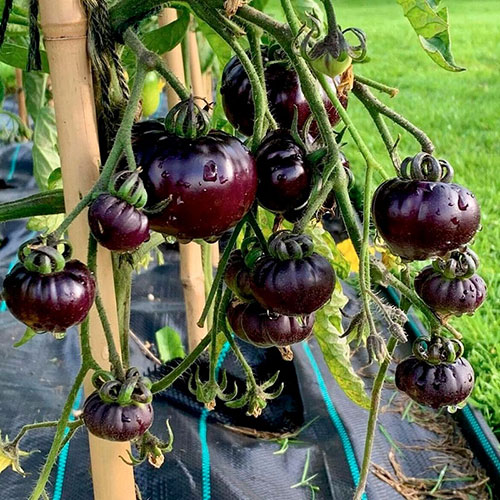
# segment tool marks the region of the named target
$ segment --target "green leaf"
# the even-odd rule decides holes
[[[181,42],[184,37],[189,25],[190,17],[188,10],[178,10],[179,17],[174,21],[166,25],[145,34],[142,39],[147,48],[159,54],[163,54],[171,50]]]
[[[47,181],[47,189],[50,191],[63,188],[62,173],[62,172],[61,168],[56,168],[58,169],[53,170],[50,174]]]
[[[325,361],[332,375],[346,395],[355,403],[361,407],[366,409],[370,409],[370,399],[366,393],[363,380],[357,375],[352,366],[350,361],[351,351],[347,339],[341,338],[342,330],[342,316],[340,310],[347,302],[347,298],[344,296],[340,282],[337,282],[331,301],[316,313],[314,329],[314,333],[322,352]]]
[[[16,348],[20,347],[28,342],[34,337],[38,334],[30,328],[28,326],[22,338],[12,346]]]
[[[40,72],[29,72],[23,71],[23,86],[25,90],[26,100],[26,104],[28,112],[34,121],[35,121],[39,111],[47,104],[46,95],[47,74]]]
[[[435,63],[446,70],[454,72],[464,71],[466,69],[455,64],[454,58],[451,52],[451,44],[448,19],[448,11],[445,7],[439,8],[440,0],[396,0],[402,7],[405,15],[415,31],[423,48]]]
[[[312,237],[315,251],[328,259],[334,268],[338,277],[343,280],[348,277],[350,270],[350,264],[340,251],[338,249],[330,233],[323,228],[322,223],[307,226],[305,233]]]
[[[2,80],[0,80],[0,107],[3,103],[3,102],[5,94],[5,86]]]
[[[204,36],[212,49],[215,55],[219,61],[221,68],[224,68],[226,64],[232,56],[232,52],[230,47],[211,27],[201,20],[197,18],[197,24],[198,28]],[[242,39],[241,41],[243,44],[244,42]]]
[[[64,219],[64,215],[62,212],[61,214],[43,215],[31,217],[28,221],[26,225],[27,229],[31,231],[42,232],[46,234],[52,233],[57,229]]]
[[[54,109],[50,106],[44,106],[38,113],[34,129],[33,139],[34,143],[33,148],[33,171],[36,182],[41,190],[47,190],[49,177],[52,171],[60,167],[60,160],[57,147],[57,133]]]
[[[3,44],[0,49],[0,61],[17,68],[25,69],[27,64],[28,58],[29,37],[27,30],[13,32],[8,30]],[[49,74],[49,69],[46,51],[40,50],[42,66],[42,71]]]
[[[186,355],[180,336],[174,329],[169,326],[165,326],[155,332],[156,345],[157,345],[161,361],[165,363],[173,359],[180,358],[184,358]]]

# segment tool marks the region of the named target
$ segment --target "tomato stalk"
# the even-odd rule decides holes
[[[415,137],[422,147],[422,151],[432,154],[435,149],[434,145],[426,133],[417,127],[407,119],[382,102],[371,93],[367,86],[362,84],[359,79],[354,81],[353,92],[362,102],[370,102],[370,104],[382,114],[386,116]]]
[[[399,88],[391,87],[387,85],[372,79],[359,75],[355,75],[355,81],[365,85],[376,89],[387,94],[391,97],[395,97],[399,92]]]

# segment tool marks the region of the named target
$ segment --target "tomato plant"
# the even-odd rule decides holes
[[[130,462],[156,461],[173,446],[152,434],[154,394],[169,388],[208,348],[210,361],[207,381],[197,371],[188,384],[193,395],[210,410],[219,401],[257,417],[283,391],[277,375],[259,382],[232,335],[261,348],[277,347],[289,354],[289,346],[316,336],[330,370],[347,396],[370,412],[361,476],[354,498],[361,499],[366,485],[382,387],[396,346],[408,340],[403,327],[410,305],[420,311],[431,337],[415,341],[413,355],[396,366],[396,386],[416,401],[433,408],[463,406],[474,385],[474,371],[463,355],[460,335],[448,322],[448,316],[474,312],[486,298],[486,285],[476,272],[478,259],[468,247],[480,227],[480,207],[473,193],[452,181],[452,165],[434,156],[435,146],[426,133],[373,95],[371,88],[394,96],[398,90],[358,74],[358,63],[367,61],[367,38],[361,28],[340,29],[332,0],[325,0],[314,15],[288,0],[280,0],[278,20],[268,12],[279,4],[254,7],[239,1],[185,0],[173,3],[180,16],[167,26],[157,27],[154,15],[162,1],[119,0],[111,7],[103,0],[87,5],[89,50],[94,86],[102,164],[98,179],[60,221],[64,205],[61,183],[72,155],[58,155],[52,97],[57,101],[58,80],[52,89],[44,72],[50,71],[46,52],[40,49],[37,2],[30,2],[30,13],[6,0],[0,26],[0,59],[17,68],[26,65],[43,73],[24,73],[29,86],[28,107],[34,123],[34,174],[42,193],[0,206],[0,220],[39,216],[58,216],[46,222],[44,233],[20,246],[18,263],[4,279],[3,299],[12,314],[34,332],[50,331],[60,338],[67,328],[80,324],[82,364],[60,418],[53,444],[31,498],[40,499],[64,440],[68,417],[83,379],[91,371],[95,390],[86,399],[81,416],[71,425],[71,432],[83,425],[95,436],[112,441],[134,441],[139,453]],[[153,384],[128,362],[131,272],[167,238],[203,245],[208,296],[198,324],[209,324],[207,335],[172,371]],[[362,307],[346,333],[359,332],[371,362],[380,364],[369,399],[362,380],[351,367],[349,345],[342,334],[340,305],[347,301],[337,280],[346,276],[339,250],[321,225],[321,214],[337,205],[359,263],[358,282]],[[410,8],[405,12],[431,59],[447,70],[460,71],[449,50],[448,24],[435,4],[428,1],[426,23]],[[396,177],[390,178],[372,154],[347,111],[347,102],[355,97],[361,102],[379,131]],[[96,287],[97,255],[102,246],[114,252],[114,273],[120,344],[115,343],[103,298]],[[223,334],[246,374],[246,389],[226,392],[227,377],[217,378],[218,343]],[[366,162],[362,206],[356,206],[349,192],[352,171],[339,146],[346,131]],[[164,64],[161,55],[182,43],[186,49],[186,33],[190,23],[200,32],[201,61],[186,58],[182,76]],[[63,238],[75,220],[87,207],[90,233],[87,264],[71,258],[70,246]],[[92,356],[88,313],[94,302],[105,334],[110,364],[109,372]],[[199,66],[214,76],[215,106],[190,93],[192,67]],[[141,110],[146,117],[158,108],[159,84],[163,79],[179,99],[162,120],[139,121]],[[388,118],[416,140],[421,147],[400,161],[398,146],[385,122]],[[225,233],[230,234],[214,277],[207,261],[206,242],[216,242]],[[402,294],[401,309],[387,304],[375,293],[377,286],[391,285]],[[19,460],[18,442],[34,426],[26,425],[14,440],[3,444]],[[373,307],[379,308],[390,336],[385,340],[374,320]],[[411,282],[413,260],[433,260]],[[369,251],[376,237],[383,257]],[[375,190],[374,172],[384,179]],[[433,37],[428,39],[427,23],[433,26]],[[59,132],[65,126],[57,117]]]

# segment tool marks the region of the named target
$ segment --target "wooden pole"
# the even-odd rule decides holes
[[[186,244],[179,244],[180,258],[180,277],[183,288],[186,311],[186,319],[189,351],[193,350],[207,333],[206,327],[201,328],[197,326],[197,322],[203,310],[205,301],[204,278],[202,263],[201,250],[200,246],[194,242]],[[174,74],[184,83],[185,81],[181,46],[178,44],[175,48],[168,52],[163,56],[167,65]],[[161,13],[159,17],[159,24],[162,26],[171,22],[177,18],[176,9],[166,8]],[[177,95],[167,84],[167,101],[170,108],[180,101]]]
[[[16,84],[16,91],[18,106],[18,115],[23,124],[27,127],[28,125],[28,117],[26,104],[25,99],[25,93],[23,85],[23,71],[19,68],[15,68]]]
[[[97,180],[100,158],[92,81],[86,46],[86,19],[80,0],[40,0],[41,22],[50,68],[58,134],[58,143],[61,160],[66,211],[70,211]],[[133,467],[125,464],[119,456],[126,458],[130,443],[113,443],[89,435],[92,476],[95,500],[136,500]],[[118,343],[118,329],[111,257],[109,251],[99,248],[97,263],[97,283]],[[90,312],[90,342],[94,357],[103,366],[109,366],[105,337],[95,307]],[[74,222],[68,232],[73,245],[76,259],[85,260],[88,246],[88,226],[85,211]],[[88,377],[84,385],[87,396],[93,389]]]

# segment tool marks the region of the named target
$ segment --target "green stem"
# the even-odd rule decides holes
[[[109,360],[117,378],[124,381],[125,374],[114,340],[112,330],[99,291],[96,295],[95,303],[101,322],[107,343],[109,355]]]
[[[392,336],[388,342],[387,347],[388,351],[388,355],[382,363],[377,374],[373,384],[369,417],[365,442],[363,461],[360,473],[360,478],[353,500],[361,500],[366,487],[367,480],[370,468],[372,451],[381,397],[385,376],[391,361],[393,353],[397,344],[397,340]]]
[[[422,151],[432,154],[435,148],[429,137],[420,129],[408,120],[391,108],[387,106],[375,97],[367,87],[358,81],[354,81],[353,92],[358,98],[371,102],[369,103],[382,114],[386,116],[414,136],[416,140],[421,144]]]
[[[204,282],[205,296],[207,296],[210,292],[214,277],[213,278],[213,273],[211,245],[204,241],[201,242],[202,258],[202,263],[204,278]],[[208,314],[207,321],[207,326],[210,331],[212,324],[212,317]]]
[[[43,493],[50,476],[53,467],[61,450],[61,444],[65,437],[65,430],[68,424],[70,414],[79,390],[88,371],[88,366],[82,365],[71,388],[56,428],[56,433],[46,460],[34,489],[28,500],[39,500]]]
[[[189,42],[189,38],[186,34],[181,42],[181,48],[183,63],[184,77],[185,81],[185,85],[187,89],[191,89],[192,94],[192,83],[190,63],[190,53]]]
[[[336,18],[334,7],[332,0],[323,0],[324,5],[328,23],[328,32],[331,33],[337,33],[338,29],[338,24]]]
[[[337,95],[336,89],[329,84],[325,75],[318,72],[316,72],[316,76],[321,85],[340,116],[347,127],[349,132],[366,162],[366,164],[378,170],[382,175],[385,180],[389,177],[380,164],[376,161],[367,145],[362,138],[347,112],[342,105]]]
[[[214,29],[228,44],[234,51],[241,63],[249,79],[251,86],[254,105],[254,124],[252,137],[250,143],[250,149],[254,152],[259,145],[264,135],[264,126],[266,114],[266,110],[268,109],[266,92],[262,86],[258,73],[247,54],[232,32],[227,29],[233,26],[226,23],[230,22],[216,10],[212,10],[199,0],[191,0],[190,3],[193,10],[197,15]]]
[[[211,342],[211,332],[209,332],[195,348],[192,352],[187,355],[176,368],[175,368],[167,375],[153,384],[151,390],[153,393],[157,393],[166,389],[169,387],[190,367],[203,351]]]
[[[165,237],[162,233],[152,232],[149,240],[144,243],[132,254],[133,260],[133,264],[134,266],[141,262],[144,257],[160,245],[165,242]]]
[[[8,446],[17,447],[22,439],[26,433],[30,431],[35,429],[55,427],[58,425],[59,421],[46,421],[42,422],[24,425],[14,439],[8,443]]]
[[[129,368],[130,357],[129,348],[130,314],[131,295],[132,283],[132,273],[133,269],[123,256],[117,255],[113,255],[114,282],[117,307],[117,311],[119,326],[120,350],[122,363],[125,369]]]
[[[216,383],[216,370],[218,354],[217,343],[217,337],[219,329],[219,312],[221,305],[221,299],[222,299],[224,283],[222,279],[219,283],[216,294],[214,303],[213,318],[213,325],[210,331],[211,336],[210,355],[210,374],[209,379],[212,383]]]
[[[5,222],[10,220],[19,219],[35,216],[64,213],[65,209],[63,191],[61,188],[56,190],[39,193],[12,201],[0,204],[0,222]]]
[[[247,217],[244,217],[237,225],[234,229],[221,257],[219,263],[216,274],[215,276],[203,310],[197,325],[201,328],[204,324],[208,314],[209,314],[215,295],[221,281],[222,281],[227,263],[231,252],[235,245],[238,236],[247,221]]]
[[[266,254],[268,249],[267,245],[267,241],[257,221],[254,213],[252,208],[248,214],[248,221],[253,231],[259,242],[262,249]]]
[[[281,0],[281,5],[285,13],[285,15],[293,35],[293,36],[297,36],[301,26],[300,21],[293,7],[291,0]]]
[[[399,89],[392,87],[386,85],[380,82],[364,77],[360,75],[355,75],[355,81],[368,86],[376,89],[382,92],[387,93],[391,97],[395,97],[399,93]]]
[[[84,424],[83,420],[75,420],[77,421],[69,422],[67,426],[68,430],[68,431],[65,437],[61,443],[59,453],[61,452],[64,447],[72,438],[78,429],[85,425]]]
[[[124,39],[126,44],[134,53],[137,59],[150,70],[155,70],[162,76],[178,95],[181,100],[189,99],[190,93],[172,71],[168,69],[159,55],[147,49],[138,37],[131,29],[127,29],[124,35]]]

